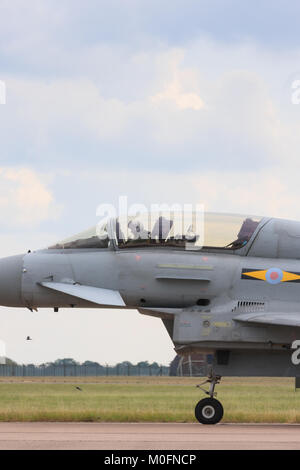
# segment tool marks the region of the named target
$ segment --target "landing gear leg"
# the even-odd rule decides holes
[[[216,385],[220,382],[221,378],[220,376],[215,376],[211,375],[206,381],[199,385],[196,386],[204,391],[210,397],[200,400],[195,407],[195,416],[198,421],[202,424],[217,424],[222,419],[223,415],[223,406],[219,401],[215,399],[216,393],[214,390]],[[209,391],[202,388],[205,383],[210,383]]]

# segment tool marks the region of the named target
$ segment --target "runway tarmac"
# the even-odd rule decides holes
[[[300,449],[300,425],[280,425],[264,424],[258,425],[240,424],[219,424],[214,426],[191,423],[183,424],[177,423],[43,423],[0,423],[0,449],[31,450],[73,449],[84,450],[92,449],[113,450],[126,450],[130,449],[137,450],[207,450],[242,449],[265,450],[288,449]]]

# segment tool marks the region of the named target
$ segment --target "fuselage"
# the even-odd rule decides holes
[[[156,308],[177,308],[200,307],[204,310],[225,306],[233,302],[263,301],[266,309],[269,305],[272,310],[282,303],[300,303],[300,289],[297,282],[281,282],[276,285],[253,278],[246,279],[242,275],[243,270],[255,271],[275,268],[287,272],[300,273],[300,259],[280,259],[246,256],[197,252],[180,252],[155,248],[156,249],[112,250],[73,250],[66,252],[62,251],[42,250],[23,255],[0,259],[0,303],[5,306],[38,308],[49,307],[79,307],[99,308],[99,305],[58,293],[48,291],[39,284],[44,281],[75,283],[102,288],[117,290],[121,293],[127,308],[151,307]]]
[[[294,340],[294,328],[282,328],[260,325],[245,326],[234,319],[239,313],[264,312],[300,312],[300,223],[277,219],[230,219],[222,234],[222,227],[217,226],[217,216],[212,216],[207,222],[218,231],[217,236],[211,237],[210,228],[205,233],[210,240],[200,247],[190,241],[198,237],[189,236],[187,245],[174,236],[163,234],[162,226],[155,225],[159,235],[150,240],[149,233],[135,222],[134,228],[139,235],[122,241],[115,235],[105,238],[89,231],[49,248],[0,260],[0,304],[5,306],[35,308],[112,308],[137,309],[142,313],[156,316],[162,319],[174,343],[176,348],[210,349],[266,347],[271,344],[273,348],[281,350]],[[71,295],[59,290],[48,288],[52,284],[66,286],[85,286],[119,293],[124,305],[95,301],[87,296]],[[226,225],[226,219],[223,214],[220,220]],[[234,230],[231,236],[231,226]],[[104,233],[110,232],[105,228]]]

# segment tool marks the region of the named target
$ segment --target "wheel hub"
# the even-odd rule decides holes
[[[208,405],[204,407],[202,411],[203,416],[207,419],[211,419],[215,414],[215,410],[213,406],[209,405]]]

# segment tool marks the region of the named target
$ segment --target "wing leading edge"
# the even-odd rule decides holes
[[[119,292],[119,291],[95,287],[82,285],[78,284],[73,284],[54,282],[41,282],[40,285],[47,288],[67,294],[76,297],[80,298],[87,301],[101,305],[114,306],[124,307],[125,304]]]

